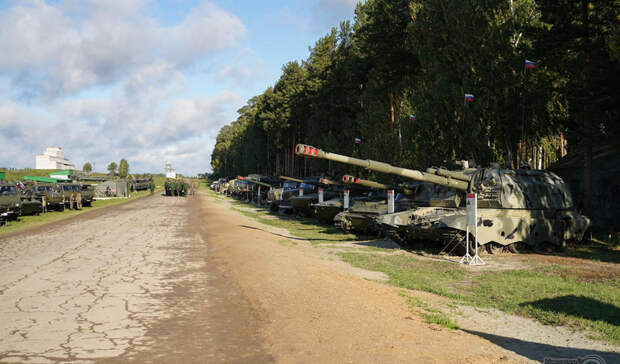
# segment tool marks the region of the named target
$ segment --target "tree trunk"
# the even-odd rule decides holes
[[[589,109],[587,103],[590,100],[587,100],[583,108],[583,120],[585,131],[584,169],[584,214],[587,216],[592,216],[592,129],[589,124],[588,120],[589,116],[588,111]],[[585,31],[585,51],[586,55],[583,75],[584,79],[584,90],[586,95],[590,96],[589,80],[590,58],[590,47],[589,20],[589,12],[588,1],[582,0],[583,20]]]

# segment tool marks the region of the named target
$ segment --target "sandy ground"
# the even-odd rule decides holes
[[[554,343],[542,345],[517,338],[501,327],[506,320],[499,314],[494,330],[451,330],[427,324],[407,307],[401,290],[379,282],[385,275],[354,268],[330,257],[326,250],[301,243],[293,246],[287,232],[266,227],[229,208],[229,204],[204,195],[192,198],[153,196],[0,239],[0,363],[104,362],[109,363],[271,363],[520,363],[540,360],[547,355],[589,355],[597,351],[566,351]],[[473,311],[470,317],[483,321]]]

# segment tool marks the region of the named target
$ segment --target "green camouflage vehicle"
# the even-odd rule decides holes
[[[348,175],[344,175],[342,181],[353,186],[360,185],[375,189],[367,196],[352,199],[348,210],[338,213],[333,220],[335,226],[345,232],[355,232],[365,234],[378,233],[380,230],[375,223],[375,217],[386,214],[388,210],[387,197],[387,190],[392,189],[397,193],[395,197],[395,211],[399,211],[411,208],[413,202],[406,196],[411,193],[411,189],[406,189],[399,187],[395,188],[391,186],[372,181],[362,179]]]
[[[415,243],[422,239],[446,246],[465,247],[467,213],[464,194],[477,194],[478,206],[477,210],[478,244],[486,248],[492,254],[501,253],[505,248],[514,253],[530,248],[564,247],[567,241],[580,241],[590,226],[590,219],[576,211],[570,191],[562,179],[548,171],[523,169],[517,170],[502,169],[495,165],[488,168],[469,169],[464,171],[450,171],[443,169],[430,169],[425,172],[392,166],[386,163],[359,159],[327,152],[307,145],[300,144],[296,146],[295,154],[310,158],[320,158],[357,166],[378,172],[397,175],[417,181],[428,182],[450,189],[456,190],[455,197],[448,199],[438,199],[439,205],[409,210],[407,217],[409,222],[406,234],[403,238],[405,243]],[[445,207],[447,203],[455,206]]]
[[[21,199],[19,191],[16,185],[12,183],[0,183],[0,220],[4,221],[16,219],[19,215],[21,210]]]
[[[88,207],[92,206],[92,202],[94,201],[95,194],[95,190],[93,185],[88,184],[84,183],[81,183],[81,189],[82,205],[84,206],[88,206]]]
[[[58,184],[54,183],[38,182],[28,182],[23,193],[32,199],[35,199],[40,201],[45,210],[53,209],[60,210],[64,210],[63,194],[61,189]]]
[[[74,183],[58,183],[62,190],[64,204],[66,208],[80,210],[83,206],[82,189],[82,185],[79,183]]]
[[[317,218],[321,224],[333,224],[335,216],[336,216],[343,211],[343,199],[345,187],[341,184],[329,179],[321,179],[320,182],[325,185],[333,186],[333,192],[337,193],[337,196],[327,199],[331,195],[324,191],[324,203],[317,202],[310,205],[313,210],[313,213]],[[355,200],[366,199],[371,192],[366,188],[361,188],[358,186],[349,186],[348,188],[350,192],[350,207]],[[342,183],[348,183],[345,179],[346,176],[343,176]]]
[[[320,187],[324,189],[323,193],[324,197],[324,200],[329,200],[342,195],[344,189],[343,186],[328,178],[308,177],[310,178],[304,178],[303,183],[298,187],[303,190],[303,196],[297,195],[290,198],[290,204],[296,214],[303,216],[309,217],[314,215],[315,209],[314,205],[318,203],[318,190]]]

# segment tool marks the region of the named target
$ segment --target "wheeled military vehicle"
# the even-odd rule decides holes
[[[31,182],[26,182],[26,186],[23,192],[23,194],[28,196],[31,199],[35,199],[40,201],[45,210],[53,209],[60,210],[64,209],[63,193],[58,184],[54,183],[38,182],[33,181]]]
[[[21,208],[21,199],[20,194],[15,184],[11,183],[0,183],[0,220],[6,221],[15,219],[19,216]]]
[[[82,190],[82,184],[78,183],[59,183],[60,188],[61,187],[63,195],[63,202],[66,208],[73,209],[82,209],[83,205]]]
[[[440,205],[409,210],[407,235],[403,238],[408,242],[414,242],[422,238],[434,241],[453,241],[462,246],[465,242],[466,221],[465,194],[477,194],[478,206],[478,243],[492,253],[500,253],[505,247],[516,253],[528,247],[537,247],[548,246],[561,247],[571,240],[581,240],[590,225],[590,220],[575,209],[570,191],[564,181],[552,172],[523,169],[516,170],[502,169],[496,165],[489,168],[470,169],[463,171],[450,171],[443,169],[430,169],[425,172],[392,166],[386,163],[369,160],[364,160],[327,152],[308,145],[298,144],[295,151],[297,155],[312,158],[320,158],[357,166],[378,172],[397,175],[417,181],[428,182],[451,189],[456,190],[455,196],[460,196],[447,200],[440,200]],[[443,207],[448,201],[456,206]]]

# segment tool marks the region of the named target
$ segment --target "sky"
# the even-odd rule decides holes
[[[92,162],[96,171],[105,172],[108,163],[128,159],[131,173],[163,173],[165,162],[170,161],[177,172],[190,176],[210,171],[211,155],[219,129],[237,118],[237,111],[250,98],[261,93],[276,82],[285,63],[306,58],[310,46],[343,20],[352,18],[356,0],[87,0],[0,0],[0,145],[0,168],[35,168],[35,154],[42,154],[46,146],[61,146],[68,159],[80,170],[85,162]]]

